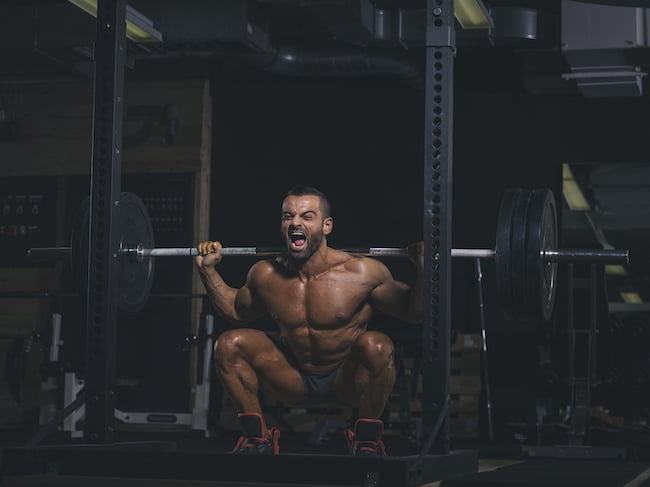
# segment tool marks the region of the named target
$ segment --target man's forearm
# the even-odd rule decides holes
[[[199,274],[206,290],[211,303],[217,312],[224,318],[233,323],[239,323],[235,309],[235,300],[238,290],[227,285],[219,273],[213,268],[200,267]]]

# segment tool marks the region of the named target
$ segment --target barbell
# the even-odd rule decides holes
[[[558,262],[629,263],[629,251],[613,249],[558,249],[557,215],[553,192],[549,188],[539,189],[510,188],[502,196],[498,217],[495,249],[451,248],[451,258],[487,258],[495,260],[498,293],[505,316],[518,319],[534,319],[547,321],[551,318],[555,303]],[[146,303],[153,280],[155,258],[166,257],[197,256],[197,248],[155,248],[153,230],[145,205],[137,195],[128,192],[121,194],[117,212],[119,242],[118,277],[118,308],[129,313],[139,311]],[[88,198],[86,198],[75,216],[70,247],[31,248],[27,253],[33,259],[49,259],[70,255],[74,278],[83,292],[87,289],[88,250],[90,215]],[[409,255],[407,248],[372,247],[340,249],[349,253],[379,258],[388,257],[405,257]],[[279,255],[286,252],[282,249],[259,247],[223,247],[223,256],[244,256],[267,257]],[[441,257],[434,242],[434,260]]]

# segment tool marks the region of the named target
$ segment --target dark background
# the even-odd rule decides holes
[[[127,80],[210,79],[213,102],[211,221],[209,238],[220,239],[227,246],[279,246],[279,209],[285,191],[296,183],[313,184],[328,194],[332,202],[335,224],[329,243],[336,247],[403,246],[422,238],[424,135],[424,84],[401,73],[334,73],[325,69],[317,76],[273,74],[262,69],[240,69],[241,55],[270,54],[239,31],[244,22],[228,25],[221,9],[232,7],[234,20],[251,20],[240,4],[259,8],[262,29],[266,27],[272,44],[306,47],[326,59],[330,52],[383,49],[421,69],[425,57],[421,46],[404,48],[392,39],[384,43],[368,36],[341,38],[341,28],[358,19],[345,7],[358,2],[333,2],[332,12],[317,9],[319,2],[266,1],[250,2],[196,2],[197,10],[172,8],[173,2],[134,1],[165,33],[167,42],[150,50],[129,43]],[[561,49],[559,1],[486,1],[491,8],[506,5],[534,9],[552,26],[530,44],[504,37],[500,31],[471,35],[459,31],[459,44],[455,61],[453,109],[452,245],[457,248],[494,248],[500,198],[508,187],[551,188],[562,211],[561,165],[585,163],[617,166],[620,162],[648,166],[648,96],[586,98],[560,76],[570,69]],[[507,424],[516,421],[530,422],[540,390],[539,366],[549,342],[558,357],[564,355],[566,315],[562,298],[553,324],[505,320],[499,310],[493,262],[484,262],[485,315],[489,349],[490,373],[498,435],[513,440]],[[92,65],[68,34],[87,33],[84,46],[90,45],[95,27],[68,2],[8,2],[12,15],[3,15],[7,47],[0,71],[7,84],[37,77],[81,77]],[[478,289],[472,261],[457,259],[453,262],[451,327],[454,332],[476,333],[480,332]],[[36,50],[31,36],[11,36],[13,24],[32,21],[31,9],[61,7],[61,16],[46,26],[56,48],[48,50],[45,36]],[[635,333],[617,335],[603,355],[631,351],[642,363],[647,357],[648,317],[642,313]],[[419,351],[419,330],[378,315],[372,325],[389,331],[397,343],[416,355]],[[640,231],[620,245],[631,249],[633,268],[641,269],[642,282],[647,283],[648,237]],[[242,285],[252,259],[225,260],[221,268],[229,284]],[[179,268],[157,272],[158,290],[177,290],[178,282],[189,283],[190,263],[186,263],[187,274],[179,280]],[[409,281],[414,271],[406,261],[388,261],[396,277]],[[423,2],[371,2],[390,11],[402,6],[408,11],[422,9]],[[634,56],[620,56],[641,68],[650,64],[647,48],[640,46]],[[648,400],[628,389],[617,396],[632,399],[643,412]],[[565,235],[564,212],[560,211],[560,245],[576,243]],[[153,402],[164,404],[168,393],[157,384]],[[185,361],[179,337],[172,337],[178,363]],[[188,246],[195,244],[176,235],[169,245]],[[152,311],[144,337],[161,317]],[[633,203],[643,206],[650,198],[640,194]],[[561,279],[557,293],[564,297],[568,291]],[[69,29],[63,18],[84,29]],[[600,31],[618,33],[616,24]],[[158,181],[160,191],[176,192]],[[603,58],[612,59],[612,50],[604,49]],[[647,78],[642,79],[642,93],[647,91]],[[213,16],[202,15],[199,4]],[[131,187],[146,193],[145,185]],[[563,361],[557,360],[561,375]]]

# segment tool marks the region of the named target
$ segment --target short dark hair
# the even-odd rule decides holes
[[[303,184],[299,184],[294,186],[288,190],[285,196],[300,196],[311,195],[318,196],[320,200],[320,208],[324,218],[327,218],[331,216],[331,206],[330,202],[328,198],[323,192],[312,186],[307,185]]]

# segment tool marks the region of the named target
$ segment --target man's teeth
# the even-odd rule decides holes
[[[300,248],[301,247],[305,244],[306,240],[306,238],[304,234],[300,232],[290,233],[290,238],[292,247],[296,248]]]

